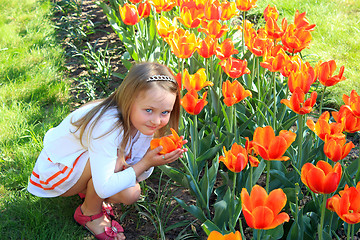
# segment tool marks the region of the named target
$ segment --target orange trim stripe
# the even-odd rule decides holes
[[[40,180],[41,185],[38,183],[37,183],[30,178],[30,183],[36,186],[45,190],[52,190],[56,187],[63,183],[64,181],[68,179],[71,174],[72,173],[75,166],[82,155],[83,153],[75,160],[75,161],[72,168],[71,168],[69,172],[65,177],[61,179],[50,187],[47,188],[42,186],[41,184],[42,184],[47,184],[52,180],[61,174],[65,174],[63,173],[68,169],[67,165],[63,170],[59,171],[46,180],[45,182]],[[39,175],[33,171],[32,173],[34,177],[38,178],[39,180]],[[48,160],[50,160],[49,158]]]

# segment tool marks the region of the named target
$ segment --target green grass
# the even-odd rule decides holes
[[[360,1],[356,0],[295,0],[291,1],[285,0],[274,0],[262,1],[260,0],[257,2],[258,8],[253,11],[263,11],[268,4],[275,5],[280,13],[279,22],[282,20],[282,17],[286,17],[289,23],[293,23],[296,10],[299,10],[300,13],[307,12],[306,16],[310,23],[316,24],[315,30],[312,34],[313,38],[310,48],[303,51],[303,55],[314,67],[317,60],[327,61],[333,59],[337,62],[337,70],[334,72],[338,75],[339,69],[344,64],[345,70],[344,76],[348,79],[334,86],[326,88],[329,92],[328,101],[333,101],[338,105],[343,105],[342,97],[343,93],[349,95],[353,88],[360,94],[360,65],[357,63],[360,56]]]

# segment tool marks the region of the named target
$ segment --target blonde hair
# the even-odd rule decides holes
[[[86,128],[93,119],[94,120],[89,127],[89,135],[91,135],[92,130],[102,116],[109,108],[116,107],[119,113],[117,122],[112,131],[121,127],[123,128],[123,138],[120,144],[120,151],[124,154],[126,146],[130,140],[131,136],[131,129],[132,125],[130,119],[130,112],[133,104],[137,96],[144,91],[148,90],[155,85],[159,86],[168,91],[176,94],[176,98],[173,109],[170,116],[169,123],[164,127],[160,129],[155,133],[155,137],[164,136],[168,131],[170,127],[174,129],[178,130],[180,111],[180,90],[176,81],[147,81],[151,76],[158,75],[164,75],[175,79],[173,73],[167,66],[154,62],[144,62],[133,65],[125,78],[118,88],[108,97],[102,100],[100,104],[91,109],[87,114],[78,120],[71,123],[78,129],[75,131],[80,131],[80,141],[82,144],[82,139]]]

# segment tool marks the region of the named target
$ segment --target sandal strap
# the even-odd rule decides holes
[[[82,213],[81,208],[81,204],[76,210],[74,216],[74,218],[80,225],[85,226],[86,223],[90,221],[92,221],[99,218],[103,216],[105,214],[102,211],[98,214],[93,215],[89,216],[86,216]]]

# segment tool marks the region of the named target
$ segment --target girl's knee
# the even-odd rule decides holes
[[[107,201],[111,203],[122,203],[126,205],[130,205],[138,201],[140,197],[141,193],[141,188],[139,184],[137,182],[136,185],[133,187],[128,188],[108,198]]]

